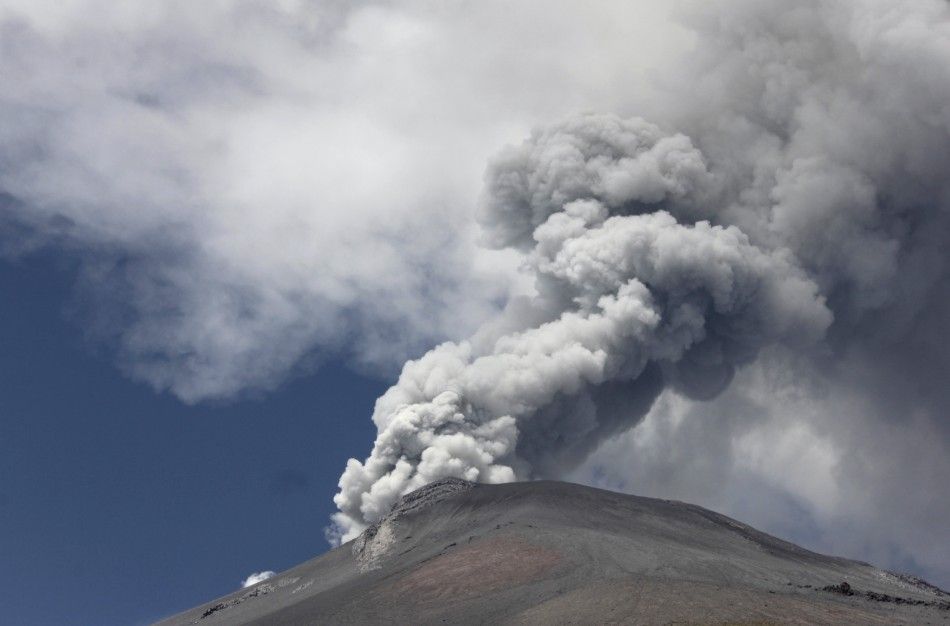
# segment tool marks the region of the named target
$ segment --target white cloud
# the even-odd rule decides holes
[[[267,571],[258,572],[250,574],[241,584],[242,588],[246,588],[252,586],[276,576],[276,572],[267,570]]]
[[[7,220],[21,225],[5,242],[8,251],[44,245],[64,246],[85,261],[88,307],[128,373],[189,401],[232,396],[248,389],[268,389],[320,354],[347,353],[361,363],[390,369],[440,339],[467,334],[504,298],[513,279],[504,255],[475,251],[472,214],[487,156],[537,123],[586,108],[616,107],[637,91],[643,73],[661,55],[656,24],[663,3],[643,4],[636,10],[619,2],[585,10],[571,2],[552,2],[540,7],[493,2],[428,3],[192,2],[6,2],[0,11],[5,49],[0,65],[6,88],[0,100],[0,188]]]

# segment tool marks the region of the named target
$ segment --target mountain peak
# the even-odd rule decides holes
[[[401,498],[390,512],[357,539],[260,584],[169,619],[165,624],[452,623],[716,623],[742,621],[814,623],[911,624],[944,623],[950,612],[950,595],[913,577],[899,576],[860,562],[815,553],[698,506],[621,494],[572,484],[548,481],[479,486],[456,478],[434,482]]]

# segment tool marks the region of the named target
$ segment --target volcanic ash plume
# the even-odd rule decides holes
[[[694,399],[713,397],[729,384],[736,367],[753,359],[761,348],[774,343],[805,344],[821,339],[833,318],[817,288],[786,251],[755,246],[739,228],[682,218],[703,211],[701,204],[713,183],[703,155],[686,135],[666,133],[644,120],[589,114],[537,132],[521,146],[506,150],[490,165],[481,219],[490,246],[518,250],[534,279],[536,294],[511,301],[505,311],[464,342],[442,344],[404,367],[398,382],[377,401],[373,419],[380,432],[367,461],[350,460],[340,482],[335,521],[338,539],[347,540],[385,513],[398,497],[433,480],[449,476],[484,482],[502,482],[563,474],[583,460],[605,438],[638,422],[667,385]]]
[[[379,399],[374,415],[379,435],[366,462],[351,461],[341,479],[335,532],[345,539],[384,513],[399,495],[439,477],[452,476],[487,482],[566,476],[609,437],[638,423],[662,391],[708,401],[728,387],[736,370],[763,350],[797,396],[814,399],[822,428],[854,414],[835,437],[853,443],[861,425],[918,433],[938,451],[921,455],[920,471],[904,474],[905,461],[861,462],[837,456],[834,465],[880,505],[863,505],[862,523],[908,495],[907,484],[930,477],[931,491],[940,490],[948,438],[950,265],[945,246],[950,233],[950,108],[950,4],[942,0],[732,1],[689,3],[683,16],[696,36],[692,52],[663,72],[662,85],[629,108],[649,111],[662,125],[607,115],[587,115],[538,131],[523,145],[503,151],[489,166],[480,219],[486,245],[516,251],[535,287],[532,295],[516,299],[466,341],[444,344],[405,366],[398,383]],[[905,509],[931,512],[900,519],[917,529],[945,516],[940,498],[921,496]],[[877,459],[894,459],[891,434],[870,436],[856,444]],[[744,393],[767,398],[769,388],[743,377]],[[714,426],[727,441],[736,438],[738,427],[721,420]],[[915,552],[927,559],[941,535]],[[905,526],[888,519],[883,537]]]

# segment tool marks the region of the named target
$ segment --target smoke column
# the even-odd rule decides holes
[[[871,0],[833,2],[741,2],[696,4],[685,16],[698,38],[688,66],[670,78],[658,125],[630,115],[583,114],[537,131],[521,145],[503,150],[489,165],[480,216],[486,246],[516,250],[535,286],[534,294],[512,300],[501,314],[464,341],[445,343],[404,367],[397,383],[378,400],[373,417],[379,434],[366,461],[350,460],[341,478],[332,536],[346,541],[384,513],[400,495],[442,476],[494,482],[563,476],[606,439],[637,424],[665,388],[694,399],[713,399],[728,386],[735,372],[769,346],[780,345],[840,375],[857,359],[872,363],[877,378],[895,380],[907,372],[929,381],[948,369],[945,354],[936,348],[923,360],[908,356],[942,335],[948,291],[945,243],[950,195],[946,172],[950,159],[950,21],[947,2],[923,0],[902,4]],[[919,401],[935,413],[949,404],[941,391]]]
[[[500,155],[490,168],[483,220],[492,245],[520,249],[537,283],[537,297],[512,303],[504,315],[467,341],[443,344],[405,367],[398,382],[377,403],[374,419],[380,433],[367,462],[350,461],[342,478],[337,521],[347,538],[387,510],[397,496],[440,477],[453,476],[478,481],[499,482],[555,475],[579,463],[602,439],[640,420],[666,384],[694,397],[713,397],[730,381],[735,367],[754,358],[760,347],[776,342],[807,343],[820,339],[832,319],[815,284],[781,252],[757,248],[739,229],[701,221],[682,225],[673,215],[711,181],[701,152],[683,135],[666,133],[643,120],[591,114],[536,133],[529,141]]]

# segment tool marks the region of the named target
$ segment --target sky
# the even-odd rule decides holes
[[[316,375],[289,382],[277,393],[223,405],[189,406],[120,375],[109,360],[91,350],[64,311],[74,305],[74,271],[66,261],[45,257],[0,266],[0,283],[7,298],[2,311],[3,383],[0,401],[0,453],[4,478],[0,487],[0,554],[0,605],[9,624],[147,624],[240,587],[241,581],[253,571],[285,569],[328,549],[322,530],[334,508],[335,475],[348,457],[363,453],[374,432],[367,418],[374,398],[384,390],[382,382],[329,363]]]
[[[950,419],[950,327],[950,182],[950,8],[941,0],[570,2],[225,0],[209,2],[0,1],[0,276],[4,289],[0,434],[3,563],[0,601],[26,623],[61,623],[67,616],[93,623],[142,623],[233,590],[251,573],[286,568],[359,533],[404,493],[444,475],[486,482],[557,478],[707,506],[812,549],[857,558],[950,585]]]

